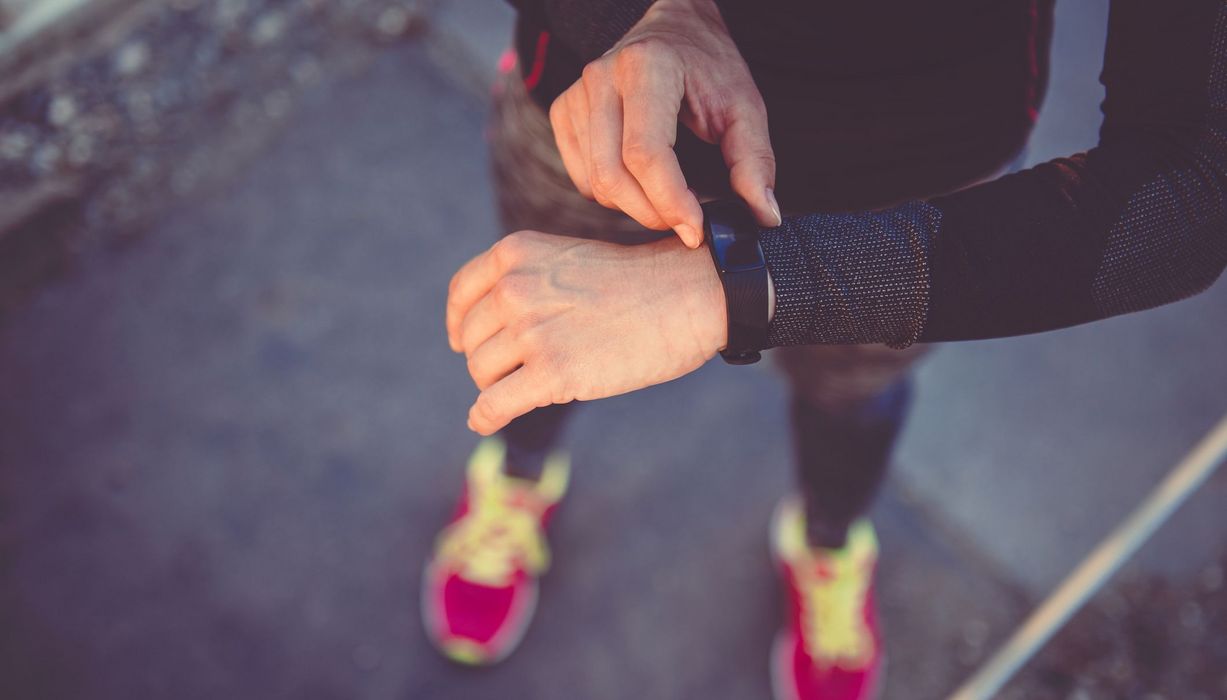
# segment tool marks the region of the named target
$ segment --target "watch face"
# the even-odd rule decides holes
[[[731,228],[723,226],[713,226],[712,235],[712,243],[715,249],[716,259],[721,261],[722,266],[726,272],[738,272],[754,270],[764,267],[765,263],[755,236],[736,236]]]

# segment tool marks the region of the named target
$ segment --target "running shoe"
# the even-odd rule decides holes
[[[881,642],[874,603],[874,576],[878,547],[874,529],[866,519],[856,522],[850,530],[845,548],[834,550],[810,548],[806,539],[803,507],[799,499],[787,499],[777,508],[772,525],[772,550],[785,584],[788,603],[786,624],[777,636],[772,651],[772,685],[775,700],[866,700],[875,697],[882,664]]]
[[[563,453],[554,453],[547,459],[540,479],[532,482],[505,474],[505,446],[499,438],[488,438],[479,443],[468,464],[465,493],[451,523],[440,533],[432,556],[425,568],[422,590],[422,614],[429,638],[444,655],[460,664],[485,665],[501,661],[515,649],[526,632],[535,609],[539,579],[548,567],[550,555],[544,528],[568,486],[569,458]]]

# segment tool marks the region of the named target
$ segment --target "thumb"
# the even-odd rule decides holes
[[[726,163],[730,171],[730,183],[732,188],[748,205],[760,225],[768,227],[779,226],[782,222],[780,211],[774,195],[776,168],[775,158],[770,142],[765,112],[758,110],[746,110],[733,118],[721,139],[721,148]]]

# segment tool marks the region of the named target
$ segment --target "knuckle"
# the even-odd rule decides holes
[[[524,316],[519,319],[510,327],[517,346],[526,354],[536,357],[545,346],[543,334],[535,319],[529,316]]]
[[[618,206],[614,200],[603,193],[594,189],[591,194],[592,199],[602,206],[611,209],[618,209]]]
[[[524,296],[521,285],[512,278],[504,278],[497,283],[491,291],[491,295],[496,303],[505,307],[515,307]]]
[[[595,194],[609,198],[615,198],[618,194],[622,187],[622,177],[619,169],[605,162],[594,161],[590,173],[590,181]]]
[[[591,200],[595,200],[595,195],[590,184],[586,178],[578,177],[572,178],[572,180],[577,192],[586,199]]]
[[[776,167],[776,160],[773,154],[769,151],[762,151],[754,156],[755,158],[763,169],[774,171]]]
[[[506,328],[510,333],[516,344],[523,346],[533,344],[537,338],[538,331],[534,328],[535,324],[535,320],[532,315],[526,313],[518,316],[508,322]]]
[[[498,408],[493,400],[488,397],[483,396],[475,403],[473,411],[476,418],[481,421],[488,424],[497,422],[499,415]]]
[[[538,287],[539,280],[534,276],[527,274],[512,274],[506,276],[499,281],[495,287],[495,291],[501,296],[501,300],[508,303],[517,308],[521,308],[520,315],[525,316],[531,313],[532,304],[528,303],[533,300]]]
[[[548,235],[536,230],[528,229],[524,229],[518,231],[513,234],[517,240],[522,246],[527,247],[537,245],[548,239]]]
[[[622,153],[623,161],[630,170],[635,171],[646,170],[656,165],[658,160],[662,157],[662,151],[643,140],[638,138],[630,138],[623,144]]]
[[[768,138],[764,136],[762,141],[754,145],[751,151],[751,157],[759,161],[760,163],[774,165],[776,160],[773,149]]]
[[[735,89],[740,98],[728,105],[729,113],[732,119],[749,121],[753,124],[767,124],[767,112],[765,104],[756,88],[751,83]]]
[[[767,149],[758,149],[743,156],[735,167],[732,175],[739,179],[748,178],[764,172],[774,172],[776,165],[776,161],[772,152]]]
[[[551,103],[548,113],[551,124],[556,131],[563,122],[566,115],[566,110],[565,99],[566,93],[563,93]]]
[[[582,79],[581,79],[563,95],[566,102],[566,112],[564,116],[569,116],[573,118],[577,115],[582,116],[588,114],[588,101],[587,97],[588,87]]]
[[[639,74],[648,70],[668,57],[668,48],[664,43],[657,40],[647,39],[630,44],[618,50],[615,60],[616,67],[620,74],[625,75]]]
[[[605,81],[607,76],[607,59],[603,58],[598,58],[584,66],[581,72],[581,79],[586,87],[592,85]]]
[[[505,267],[513,266],[523,259],[525,244],[524,237],[518,232],[509,235],[501,239],[493,246],[493,253],[496,260]]]
[[[744,102],[747,111],[749,115],[765,124],[767,123],[768,113],[765,103],[755,87],[751,84],[745,91],[749,97]]]
[[[481,371],[481,366],[475,355],[470,355],[466,361],[466,368],[471,377],[473,377],[476,381]]]

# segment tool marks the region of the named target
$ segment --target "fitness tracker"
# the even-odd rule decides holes
[[[750,364],[761,360],[760,352],[766,345],[768,326],[768,271],[763,253],[759,243],[758,226],[750,213],[740,201],[722,200],[703,204],[704,220],[704,235],[725,293],[728,323],[728,339],[726,348],[719,352],[728,364]]]

